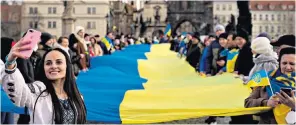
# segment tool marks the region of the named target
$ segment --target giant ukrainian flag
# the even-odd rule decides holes
[[[109,56],[96,57],[91,59],[91,67],[89,72],[79,74],[77,81],[78,87],[84,99],[87,110],[87,120],[108,123],[153,123],[162,122],[207,116],[230,116],[246,114],[252,114],[268,110],[268,107],[244,108],[244,101],[249,95],[251,91],[249,87],[243,85],[242,81],[236,78],[231,74],[225,74],[213,77],[201,78],[187,62],[177,57],[177,54],[169,50],[169,44],[157,44],[153,45],[136,45],[130,46],[120,52],[116,52]]]

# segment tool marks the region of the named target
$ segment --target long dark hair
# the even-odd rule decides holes
[[[66,52],[59,48],[55,48],[46,52],[44,56],[39,64],[39,68],[37,80],[42,82],[45,84],[46,88],[46,92],[47,92],[51,95],[53,106],[54,114],[54,118],[55,124],[62,124],[63,118],[62,113],[63,115],[62,109],[54,88],[52,84],[52,81],[47,78],[45,74],[44,67],[45,58],[47,54],[53,51],[57,51],[61,53],[65,56],[66,60],[66,66],[67,64],[66,70],[66,74],[63,88],[66,93],[68,96],[69,101],[75,106],[77,110],[77,114],[75,114],[75,117],[77,117],[77,124],[81,124],[86,123],[86,108],[83,101],[80,93],[78,90],[76,82],[74,78],[75,78],[74,74],[69,57],[68,57]],[[76,112],[74,108],[73,107],[74,112]]]

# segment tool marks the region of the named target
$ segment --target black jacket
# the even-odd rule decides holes
[[[240,76],[241,74],[245,76],[248,76],[250,72],[254,65],[253,60],[253,55],[250,47],[251,43],[249,42],[247,42],[242,49],[239,50],[239,54],[237,60],[235,64],[235,71],[237,71]]]
[[[33,65],[30,59],[26,59],[18,58],[17,61],[17,66],[23,77],[25,81],[25,83],[33,83],[35,81],[34,76],[34,70]]]
[[[80,68],[82,68],[81,64],[80,66],[80,62],[79,62],[81,57],[79,57],[81,56],[77,54],[76,50],[72,49],[74,50],[69,49],[68,51],[70,56],[71,61],[73,69],[73,71],[76,77],[78,75]]]
[[[198,66],[199,60],[201,55],[199,46],[197,45],[199,44],[190,44],[190,45],[188,49],[186,61],[188,61],[189,64],[194,68],[198,67],[197,64]]]

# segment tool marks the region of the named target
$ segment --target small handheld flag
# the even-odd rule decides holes
[[[171,36],[171,25],[169,24],[167,24],[165,31],[165,35],[167,36]]]
[[[274,94],[273,92],[271,87],[270,86],[270,83],[266,70],[261,70],[253,74],[250,80],[247,85],[250,87],[264,86],[268,86],[271,88],[272,95],[273,94]]]

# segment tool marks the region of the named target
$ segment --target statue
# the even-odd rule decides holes
[[[62,30],[63,36],[67,36],[74,32],[74,23],[76,19],[73,16],[73,12],[74,0],[67,0],[63,1],[64,3],[64,8],[65,6],[62,18],[63,21],[62,28],[63,26]]]
[[[238,29],[240,28],[245,29],[248,33],[249,31],[249,35],[253,35],[251,34],[252,32],[252,28],[251,15],[249,7],[249,1],[237,1],[237,5],[239,10],[239,14],[238,21],[236,28]]]
[[[70,17],[72,17],[73,13],[73,7],[74,1],[72,0],[68,1],[64,1],[64,9],[63,16]]]

